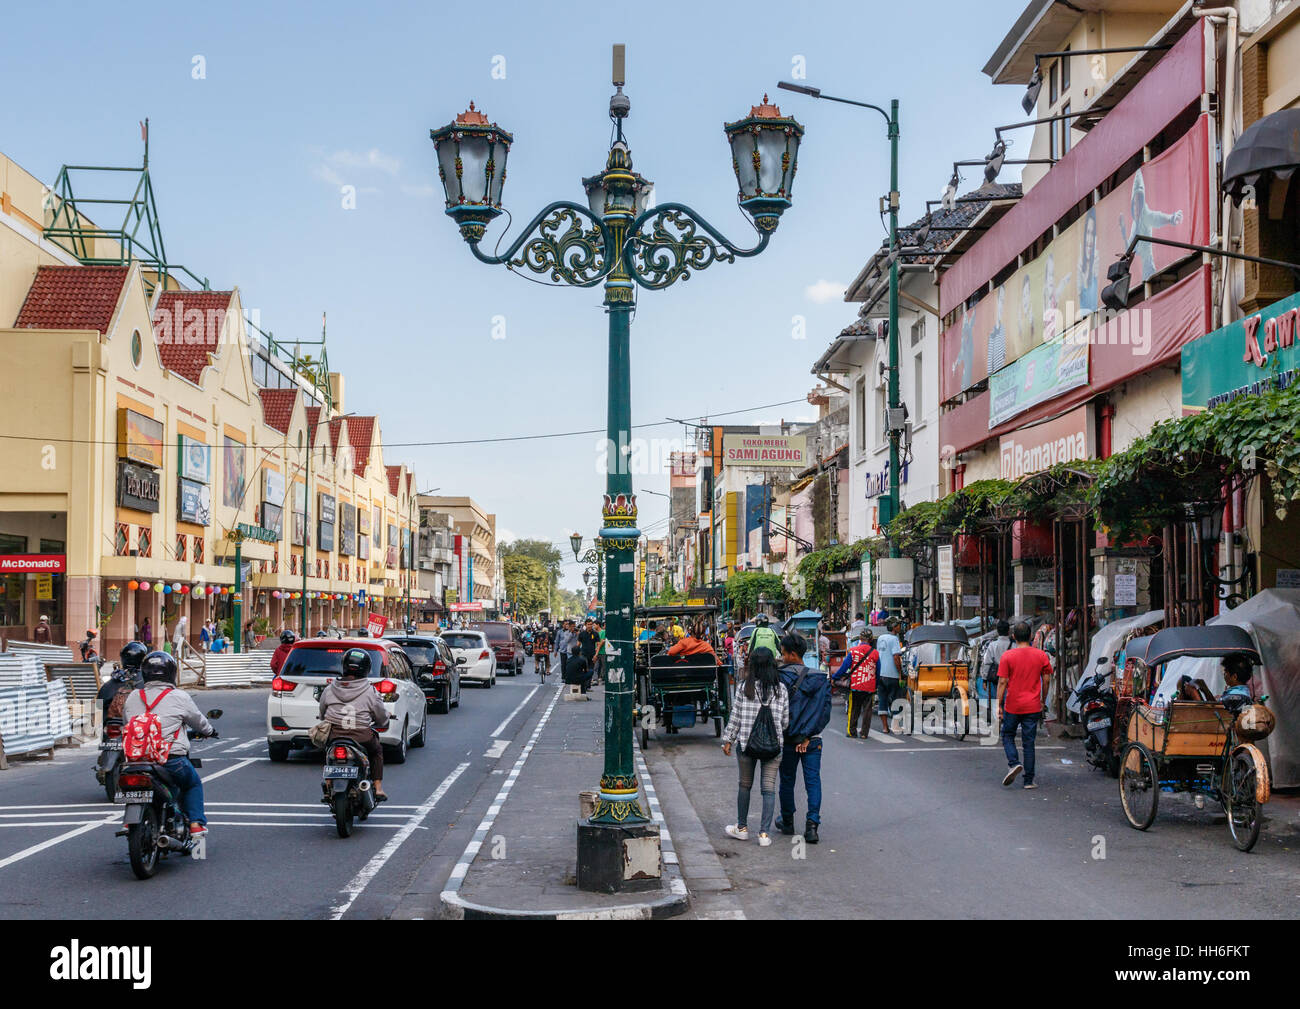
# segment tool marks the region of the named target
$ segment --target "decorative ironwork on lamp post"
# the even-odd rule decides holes
[[[456,224],[474,256],[485,263],[547,275],[556,286],[602,287],[609,321],[607,441],[616,457],[608,467],[596,564],[605,573],[608,669],[605,699],[605,764],[593,824],[647,823],[649,819],[638,802],[639,786],[633,761],[634,705],[633,646],[634,555],[640,535],[627,455],[630,427],[630,325],[637,287],[659,291],[713,264],[754,256],[763,251],[789,205],[803,127],[765,99],[744,118],[724,126],[739,187],[738,202],[758,233],[752,248],[737,247],[690,207],[675,202],[654,206],[652,183],[633,171],[632,156],[622,128],[631,106],[623,91],[621,46],[617,46],[610,115],[616,127],[603,172],[582,180],[588,206],[561,200],[544,207],[500,254],[487,254],[480,246],[487,225],[502,213],[502,194],[512,136],[472,105],[447,126],[430,131],[446,196],[446,213]],[[573,535],[576,560],[582,537]]]

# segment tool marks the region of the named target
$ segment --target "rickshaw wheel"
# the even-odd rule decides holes
[[[1234,844],[1240,851],[1249,852],[1258,841],[1262,816],[1256,793],[1258,775],[1254,756],[1248,751],[1240,750],[1231,754],[1228,772],[1229,778],[1229,787],[1224,804],[1229,828]]]
[[[1160,786],[1154,758],[1148,749],[1139,743],[1129,743],[1124,748],[1120,756],[1119,788],[1121,803],[1127,819],[1131,826],[1139,830],[1147,830],[1157,814]]]
[[[963,709],[963,700],[961,692],[957,687],[953,687],[950,693],[949,698],[955,712],[955,727],[954,738],[959,741],[964,740],[968,732],[967,719]]]

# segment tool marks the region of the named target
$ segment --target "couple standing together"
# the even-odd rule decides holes
[[[790,631],[774,645],[755,634],[744,673],[736,688],[730,717],[723,735],[723,752],[729,757],[735,749],[739,767],[736,822],[725,827],[727,835],[742,841],[749,840],[748,816],[756,769],[760,774],[762,805],[759,845],[771,845],[770,831],[775,813],[779,773],[781,815],[777,825],[785,835],[795,834],[795,785],[798,769],[802,768],[808,808],[803,838],[811,845],[819,841],[821,790],[820,768],[823,742],[820,734],[830,721],[831,692],[828,674],[802,664],[808,644],[800,634]]]

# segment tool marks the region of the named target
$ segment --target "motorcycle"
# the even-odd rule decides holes
[[[1113,687],[1113,669],[1109,659],[1104,656],[1099,658],[1095,672],[1081,681],[1075,689],[1074,693],[1086,731],[1085,756],[1089,765],[1104,770],[1110,777],[1117,777],[1119,762],[1114,745],[1114,722],[1117,700]]]
[[[159,860],[172,853],[197,856],[202,842],[191,837],[189,822],[180,805],[180,792],[162,764],[129,761],[121,766],[117,778],[119,791],[114,798],[126,803],[121,829],[114,835],[127,838],[130,863],[135,876],[142,880],[150,878],[156,873]],[[205,715],[210,721],[222,717],[222,709],[211,709]],[[195,769],[202,767],[201,759],[190,757]],[[190,739],[196,738],[196,733],[186,730]],[[218,738],[215,729],[210,738]]]
[[[124,719],[104,717],[97,759],[93,768],[97,781],[104,789],[108,802],[115,802],[118,790],[118,780],[123,760],[122,738]],[[101,705],[106,710],[112,698],[107,698],[102,693],[96,700],[97,711]],[[131,683],[121,683],[119,689],[127,690],[141,686],[137,679]],[[112,682],[118,682],[115,678]]]
[[[364,821],[375,808],[376,801],[368,756],[361,744],[349,738],[340,737],[330,739],[325,748],[325,761],[322,776],[322,802],[331,808],[339,837],[346,838],[352,834],[355,819]]]

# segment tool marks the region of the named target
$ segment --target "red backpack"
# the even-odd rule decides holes
[[[153,712],[153,708],[174,688],[168,687],[157,696],[153,702],[149,704],[144,689],[139,690],[146,711],[129,719],[123,729],[123,752],[127,761],[141,761],[153,763],[164,763],[168,760],[173,743],[179,736],[183,724],[169,740],[163,737],[160,719]]]

